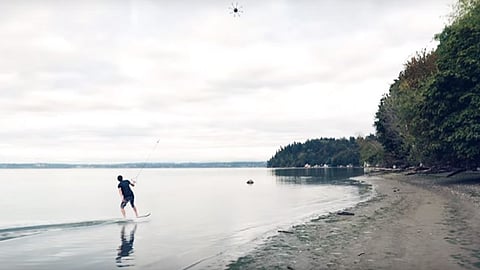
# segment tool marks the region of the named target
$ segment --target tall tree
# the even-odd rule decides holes
[[[356,141],[359,146],[360,157],[360,161],[363,166],[365,164],[374,166],[383,165],[384,161],[384,150],[381,144],[374,135],[369,135],[364,138],[359,136]]]
[[[398,79],[390,86],[389,93],[382,98],[376,116],[375,126],[376,128],[378,139],[385,148],[385,161],[387,165],[406,165],[417,164],[422,161],[423,157],[418,136],[421,132],[422,122],[419,116],[419,107],[424,101],[424,95],[426,87],[431,79],[437,72],[436,61],[437,57],[435,51],[429,52],[423,50],[418,52],[405,64],[405,69],[399,75]]]
[[[422,117],[429,120],[423,135],[430,143],[427,148],[431,161],[452,166],[473,167],[480,165],[480,36],[480,1],[476,0],[459,1],[459,10],[451,25],[447,26],[437,37],[439,44],[437,50],[438,58],[437,63],[439,71],[426,94],[426,99],[421,109]]]

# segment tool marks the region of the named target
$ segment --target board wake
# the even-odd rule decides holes
[[[108,219],[89,220],[74,222],[56,223],[42,224],[19,226],[8,227],[4,228],[0,228],[0,242],[2,241],[29,236],[50,231],[54,231],[70,229],[81,228],[114,224],[122,224],[136,221],[134,219],[116,218],[110,218]],[[151,214],[148,214],[143,216],[146,217]]]

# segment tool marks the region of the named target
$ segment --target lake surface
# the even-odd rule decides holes
[[[118,193],[116,176],[121,173],[127,180],[139,173],[139,169],[6,169],[0,170],[0,182],[2,189],[0,202],[3,212],[0,222],[0,269],[113,269],[117,268],[134,269],[222,269],[278,231],[333,211],[337,211],[354,205],[370,196],[370,192],[349,178],[364,174],[362,169],[275,169],[259,168],[234,168],[228,169],[146,169],[141,172],[134,190],[136,204],[140,213],[152,212],[151,217],[133,221],[133,211],[127,206],[127,220],[122,219],[119,209],[120,197]],[[248,179],[255,181],[253,185],[245,184]]]

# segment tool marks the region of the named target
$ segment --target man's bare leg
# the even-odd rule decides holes
[[[125,209],[123,208],[121,208],[121,211],[123,218],[127,218],[126,217]]]
[[[133,209],[137,218],[138,218],[139,214],[138,216],[137,208],[135,207],[133,207]]]

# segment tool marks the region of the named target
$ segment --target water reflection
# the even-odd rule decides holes
[[[133,245],[135,233],[137,228],[137,224],[135,224],[133,228],[130,232],[129,234],[129,238],[127,239],[125,232],[127,224],[123,224],[120,235],[121,243],[117,250],[118,251],[116,259],[116,263],[117,267],[128,267],[135,266],[133,253],[134,253]]]
[[[364,174],[363,168],[310,168],[306,169],[300,168],[290,168],[286,169],[275,169],[271,170],[272,175],[276,176],[277,183],[284,184],[344,184],[349,185],[356,183],[350,178],[362,175]]]

